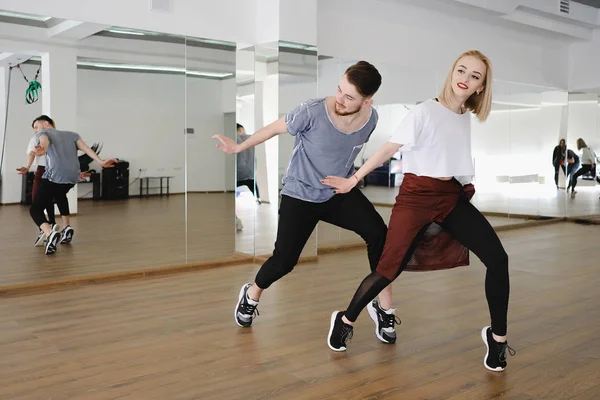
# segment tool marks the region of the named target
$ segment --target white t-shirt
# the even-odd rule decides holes
[[[400,150],[402,154],[402,165],[403,173],[410,173],[420,176],[426,176],[435,178],[454,177],[463,185],[471,182],[474,175],[474,170],[471,152],[471,112],[457,114],[445,107],[437,101],[432,99],[417,105],[403,120],[392,135],[389,141],[395,143],[403,145]]]
[[[583,147],[582,150],[581,164],[591,165],[592,164],[596,164],[596,155],[593,150],[587,147]]]
[[[30,139],[28,146],[26,155],[29,155],[34,152],[35,152],[35,147],[37,143],[36,138],[35,136]],[[46,167],[46,161],[45,156],[36,156],[34,161],[37,166],[41,166]]]

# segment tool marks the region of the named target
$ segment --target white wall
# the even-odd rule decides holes
[[[600,37],[594,41],[590,42],[575,43],[570,46],[568,55],[569,65],[569,90],[580,90],[584,91],[592,89],[600,89],[600,74],[597,72],[600,71]]]
[[[188,122],[185,121],[185,78],[180,75],[167,75],[84,70],[78,69],[78,95],[77,125],[84,140],[90,145],[94,142],[104,142],[104,147],[100,156],[121,158],[130,162],[130,181],[140,176],[140,169],[144,170],[141,176],[170,175],[175,177],[171,183],[171,192],[182,192],[184,188],[185,146],[184,127],[194,127],[195,134],[187,139],[188,169],[188,191],[225,191],[225,154],[217,150],[211,136],[224,130],[223,90],[230,82],[195,78],[187,78]],[[24,105],[25,81],[13,71],[7,138],[7,147],[3,181],[3,203],[20,201],[21,179],[13,170],[23,165],[26,159],[25,150],[32,133],[31,120],[41,114],[41,101],[32,105]],[[91,185],[80,185],[79,192],[82,196],[91,191]],[[37,67],[26,65],[24,69],[28,76],[33,75]],[[136,181],[129,190],[132,195],[138,194],[139,185]],[[93,162],[91,168],[99,170],[99,166]]]
[[[431,9],[418,8],[398,1],[380,0],[370,0],[367,11],[364,0],[328,0],[318,2],[318,40],[319,53],[349,59],[365,59],[375,63],[387,63],[399,66],[409,66],[416,70],[424,68],[435,70],[441,77],[445,76],[452,63],[459,54],[471,48],[479,49],[489,56],[494,66],[495,77],[503,80],[563,88],[567,88],[568,74],[568,43],[537,34],[513,30],[470,18],[463,18]]]
[[[149,11],[149,0],[86,0],[84,6],[82,0],[59,0],[46,2],[37,0],[0,0],[0,9],[23,12],[60,18],[140,29],[236,42],[254,43],[256,20],[256,0],[241,1],[237,0],[200,1],[171,0],[172,6],[171,12]]]

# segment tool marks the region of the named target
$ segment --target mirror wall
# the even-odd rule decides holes
[[[236,158],[217,150],[212,135],[220,133],[235,139],[236,134],[236,44],[232,43],[84,23],[79,25],[49,16],[18,15],[1,12],[0,31],[5,39],[0,50],[1,67],[4,74],[2,121],[6,115],[6,129],[0,132],[2,151],[0,226],[0,276],[3,287],[92,277],[113,277],[151,270],[166,270],[184,265],[190,267],[235,259],[251,260],[254,253],[254,213],[244,220],[251,229],[247,246],[238,251],[236,231]],[[69,193],[71,220],[64,222],[56,209],[56,221],[62,230],[68,222],[75,232],[72,243],[59,245],[55,255],[44,256],[44,247],[33,247],[39,233],[29,214],[38,159],[28,165],[27,149],[33,135],[32,120],[45,113],[54,119],[57,129],[77,132],[87,144],[97,150],[101,158],[119,158],[116,168],[106,169],[78,153],[82,171],[87,172]],[[26,104],[26,91],[37,75],[41,88],[37,101]],[[28,166],[30,172],[21,176],[16,170]]]
[[[598,93],[569,92],[568,97],[568,128],[565,136],[566,142],[565,164],[567,177],[566,186],[575,186],[575,190],[569,190],[565,193],[567,208],[567,217],[578,220],[596,223],[600,223],[600,204],[597,175],[598,174],[596,149],[600,149],[600,120],[598,97]]]

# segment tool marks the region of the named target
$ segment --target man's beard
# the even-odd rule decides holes
[[[357,109],[349,111],[339,111],[338,108],[338,104],[336,101],[334,109],[336,115],[341,116],[346,116],[354,114],[360,111],[360,107],[357,108]]]

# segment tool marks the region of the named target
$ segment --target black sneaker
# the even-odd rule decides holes
[[[74,230],[71,226],[67,226],[62,232],[62,240],[60,240],[60,243],[63,244],[67,244],[71,243],[72,240],[74,235]]]
[[[374,300],[366,306],[370,316],[376,326],[375,332],[378,339],[387,344],[394,344],[396,341],[396,336],[395,325],[400,325],[401,321],[395,315],[395,309],[383,310],[380,306],[377,300]]]
[[[347,324],[342,321],[343,312],[338,311],[334,311],[331,316],[330,324],[330,328],[327,341],[328,346],[331,350],[340,352],[346,350],[346,342],[352,338],[353,334],[353,327]]]
[[[258,303],[248,297],[247,293],[252,284],[248,283],[248,284],[243,285],[240,291],[237,304],[234,313],[234,317],[237,324],[241,327],[250,327],[252,324],[254,318],[259,315],[257,307]]]
[[[45,254],[47,255],[55,254],[57,247],[61,234],[58,232],[53,231],[48,238],[45,249]]]
[[[487,326],[481,330],[482,339],[486,347],[486,354],[484,360],[484,367],[491,371],[502,371],[507,367],[506,356],[507,349],[511,356],[513,356],[517,353],[508,345],[506,341],[501,343],[495,341],[493,338],[491,327]]]

